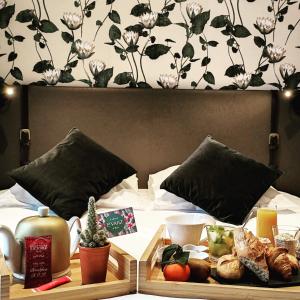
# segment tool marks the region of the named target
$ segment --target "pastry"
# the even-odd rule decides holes
[[[191,275],[190,280],[194,282],[203,282],[207,280],[207,279],[210,275],[211,269],[210,265],[207,261],[199,259],[197,259],[191,258],[193,259],[189,259],[188,263],[190,267]]]
[[[236,256],[230,254],[222,256],[218,259],[217,266],[217,274],[222,278],[230,280],[237,280],[241,279],[244,274],[245,270],[244,266],[243,265]]]
[[[299,264],[297,258],[295,256],[288,254],[286,255],[288,256],[292,269],[292,274],[295,275],[293,274],[298,274],[299,270]]]
[[[267,248],[265,245],[260,242],[258,238],[254,236],[251,232],[243,231],[245,230],[241,230],[235,233],[235,245],[239,260],[258,277],[261,281],[265,282],[269,282],[269,271],[268,266],[266,261],[265,252]]]
[[[286,248],[280,247],[275,247],[268,249],[266,253],[267,261],[270,270],[280,276],[283,280],[288,281],[292,280],[292,275],[297,273],[299,268],[299,266],[296,258],[291,255],[288,254],[288,250]]]

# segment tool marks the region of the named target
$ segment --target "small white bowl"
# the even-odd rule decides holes
[[[207,214],[195,213],[189,213],[187,214],[183,214],[170,216],[166,218],[166,223],[167,227],[172,243],[177,244],[181,246],[188,244],[198,245],[201,237],[202,231],[205,225],[215,225],[215,219]]]
[[[196,252],[192,251],[191,253],[190,251],[189,259],[193,259],[192,258],[196,259],[200,259],[205,260],[209,258],[209,254],[205,252]]]
[[[185,245],[181,248],[183,248],[183,251],[189,251],[202,252],[207,250],[209,248],[207,247],[202,245],[198,246],[190,244],[186,244],[188,245]]]

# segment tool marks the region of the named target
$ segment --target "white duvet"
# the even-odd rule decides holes
[[[139,190],[137,191],[124,189],[113,193],[108,198],[97,201],[97,212],[103,212],[121,208],[133,207],[135,215],[138,232],[123,236],[112,238],[111,241],[134,257],[139,260],[160,225],[165,223],[165,218],[171,215],[188,213],[183,211],[167,210],[156,210],[155,200],[152,193],[147,190]],[[289,194],[277,191],[271,188],[264,195],[260,200],[261,205],[274,207],[276,206],[278,210],[278,224],[286,224],[299,226],[300,214],[300,198],[294,196]],[[36,214],[36,211],[32,210],[29,206],[16,200],[14,196],[8,190],[0,192],[0,224],[8,226],[13,232],[18,222],[24,218]],[[169,298],[147,295],[136,294],[115,298],[118,299],[137,299],[141,300],[146,299],[171,299]],[[251,218],[245,227],[255,232],[256,218]],[[85,213],[81,219],[83,229],[86,225],[87,214]]]
[[[124,189],[111,194],[107,199],[100,199],[97,203],[97,212],[104,212],[120,208],[133,207],[135,215],[138,232],[133,234],[112,238],[114,243],[136,258],[140,258],[159,226],[165,223],[165,218],[170,215],[187,213],[183,211],[167,210],[153,210],[154,202],[153,195],[146,190],[139,190],[137,191]],[[300,214],[300,198],[286,193],[280,192],[274,189],[269,189],[260,200],[261,204],[266,206],[277,207],[278,213],[278,224],[286,224],[299,226]],[[8,190],[0,193],[0,224],[7,225],[13,232],[17,224],[23,218],[36,214],[36,211],[30,209],[27,205],[16,200],[14,196]],[[251,218],[246,227],[255,232],[255,218]],[[81,219],[83,229],[86,225],[86,212]]]

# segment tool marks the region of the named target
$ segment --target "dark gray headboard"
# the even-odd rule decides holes
[[[98,142],[128,162],[137,169],[141,187],[146,187],[148,175],[152,173],[172,165],[181,163],[199,144],[208,133],[217,139],[247,155],[266,164],[268,163],[268,137],[270,129],[271,91],[224,91],[125,89],[101,89],[58,87],[39,87],[29,86],[29,125],[31,132],[32,141],[30,153],[30,160],[35,158],[48,150],[61,140],[72,127],[77,127]],[[296,132],[292,137],[288,136],[286,128],[292,118],[294,123],[299,124],[299,117],[291,117],[288,105],[281,100],[280,132],[281,132],[280,166],[286,173],[279,182],[278,188],[300,195],[300,133]]]
[[[105,89],[107,90],[75,88],[55,88],[33,87],[29,89],[29,113],[30,127],[32,136],[31,159],[35,158],[49,149],[65,136],[71,127],[77,127],[98,142],[127,161],[138,170],[138,176],[140,180],[140,186],[145,187],[149,174],[175,164],[180,164],[198,146],[205,136],[210,134],[219,140],[264,163],[268,163],[268,144],[270,105],[270,92],[247,92],[172,90]]]

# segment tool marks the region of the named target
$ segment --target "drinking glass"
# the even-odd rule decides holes
[[[213,261],[217,261],[218,258],[226,254],[230,254],[232,253],[232,249],[234,245],[234,227],[226,226],[212,225],[208,225],[207,227],[206,225],[208,244],[210,259]]]
[[[275,245],[277,247],[283,247],[287,249],[291,255],[296,256],[296,252],[299,251],[300,247],[300,228],[296,226],[282,225],[276,225],[272,227]]]

